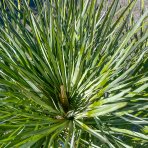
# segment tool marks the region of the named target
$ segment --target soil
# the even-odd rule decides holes
[[[141,9],[141,1],[143,0],[137,0],[137,2],[135,6],[133,11],[133,15],[135,19],[135,20],[139,20],[138,19],[140,15]],[[132,1],[130,0],[119,0],[119,5],[122,7],[127,5],[129,1]],[[148,8],[148,0],[144,0],[144,10],[147,10]],[[108,4],[110,7],[110,5],[113,0],[108,0]],[[102,0],[98,0],[98,4],[100,1]]]

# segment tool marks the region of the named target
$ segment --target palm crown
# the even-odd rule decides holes
[[[135,23],[132,15],[132,10],[136,2],[135,0],[131,1],[126,7],[119,8],[119,0],[113,0],[110,6],[105,11],[106,1],[102,0],[98,3],[97,0],[39,0],[35,0],[35,8],[30,7],[29,1],[25,0],[16,4],[14,1],[4,0],[0,2],[1,13],[0,38],[0,136],[0,143],[1,147],[17,147],[24,148],[29,147],[33,148],[37,147],[68,147],[75,148],[92,147],[96,148],[103,147],[119,148],[126,147],[146,147],[148,139],[147,132],[147,123],[148,93],[148,75],[147,70],[148,54],[147,40],[148,36],[146,19],[148,12],[145,12],[142,4],[142,15],[139,20]]]

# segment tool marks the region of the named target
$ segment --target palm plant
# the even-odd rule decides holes
[[[109,2],[102,0],[98,3],[97,0],[34,0],[35,6],[33,9],[27,0],[17,2],[8,0],[2,0],[0,3],[0,15],[1,19],[0,30],[0,146],[5,148],[10,147],[29,148],[57,148],[63,147],[78,148],[105,148],[109,147],[114,148],[146,147],[148,140],[148,116],[147,112],[148,106],[148,70],[147,66],[148,62],[148,44],[147,40],[148,36],[147,25],[146,21],[148,13],[143,11],[144,9],[142,4],[142,14],[139,20],[135,23],[132,15],[132,11],[137,0],[133,0],[125,7],[119,8],[119,0],[113,0],[109,7],[106,8]]]

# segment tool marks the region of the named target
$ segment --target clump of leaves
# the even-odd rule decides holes
[[[119,148],[126,147],[146,147],[148,140],[147,132],[146,132],[148,121],[147,115],[148,103],[148,70],[147,66],[148,62],[148,37],[147,24],[146,20],[148,13],[143,11],[139,20],[135,23],[132,18],[132,11],[135,4],[136,0],[131,1],[126,7],[118,8],[119,0],[113,0],[108,8],[108,1],[86,0],[34,0],[35,6],[33,9],[27,0],[16,3],[12,0],[2,0],[0,3],[1,16],[0,35],[0,143],[1,147],[39,148],[40,147],[65,147],[75,148],[92,147],[96,148],[103,147]]]

